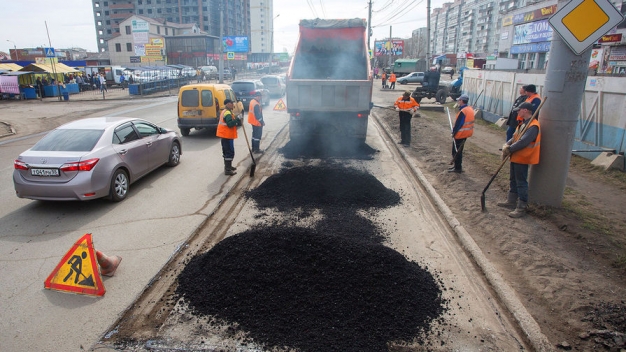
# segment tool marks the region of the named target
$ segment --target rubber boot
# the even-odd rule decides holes
[[[520,218],[526,215],[527,206],[527,202],[522,201],[518,200],[516,209],[508,214],[508,216],[512,218]]]
[[[226,161],[225,159],[224,164],[225,164],[224,169],[224,174],[230,176],[230,175],[234,175],[237,173],[232,167],[232,161]]]
[[[518,195],[515,193],[508,192],[507,199],[505,202],[501,202],[497,203],[497,206],[506,208],[511,209],[515,209],[516,205],[517,205]]]

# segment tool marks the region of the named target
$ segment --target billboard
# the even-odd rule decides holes
[[[375,41],[374,56],[378,57],[379,56],[385,55],[398,56],[402,56],[403,54],[404,40],[388,40],[384,41]]]
[[[524,44],[537,43],[551,41],[552,39],[553,32],[552,28],[547,20],[540,20],[515,26],[514,31],[513,45]]]
[[[223,38],[223,46],[224,52],[232,52],[245,53],[249,52],[248,37],[246,36],[228,36]]]

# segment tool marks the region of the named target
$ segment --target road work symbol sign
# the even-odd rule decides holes
[[[91,234],[84,234],[72,247],[65,255],[45,281],[44,286],[47,289],[90,295],[101,296],[105,295],[105,289],[99,271]]]
[[[279,99],[279,100],[276,104],[273,110],[278,111],[284,111],[286,110],[286,106],[283,100],[281,99]]]
[[[624,20],[624,16],[613,6],[609,0],[572,0],[560,9],[550,18],[549,23],[568,45],[577,55],[581,54],[606,33]]]

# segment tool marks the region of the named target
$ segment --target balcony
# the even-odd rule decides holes
[[[134,4],[112,4],[108,7],[112,10],[116,10],[125,9],[134,10],[135,8]]]

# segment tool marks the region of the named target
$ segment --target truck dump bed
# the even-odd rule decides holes
[[[290,125],[292,129],[291,135],[307,133],[316,129],[315,124],[333,124],[334,130],[343,131],[349,134],[357,134],[360,138],[364,138],[367,124],[367,117],[371,108],[372,80],[365,35],[366,23],[365,19],[352,19],[330,20],[314,19],[316,20],[300,20],[300,38],[289,70],[287,82],[287,108],[292,117]],[[336,113],[354,113],[345,115]]]

